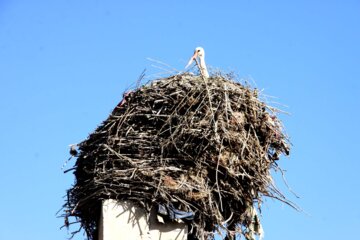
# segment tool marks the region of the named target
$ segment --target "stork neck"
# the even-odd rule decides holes
[[[205,78],[208,78],[209,76],[205,62],[204,58],[202,56],[200,59],[200,70],[202,74]]]

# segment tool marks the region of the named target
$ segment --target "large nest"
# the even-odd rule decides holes
[[[87,139],[78,145],[79,149],[74,173],[76,178],[75,184],[68,192],[68,198],[65,206],[65,217],[75,217],[86,231],[89,239],[97,239],[97,229],[102,199],[129,200],[148,210],[156,205],[171,206],[181,211],[193,213],[195,218],[189,221],[194,236],[200,239],[214,238],[214,232],[222,232],[228,235],[241,234],[252,240],[252,235],[261,232],[255,206],[260,210],[260,203],[264,195],[287,202],[284,196],[273,186],[270,170],[277,167],[276,161],[281,154],[289,155],[288,141],[281,128],[281,123],[274,115],[273,109],[259,99],[257,90],[233,81],[229,76],[217,75],[205,80],[201,77],[187,74],[182,74],[156,80],[127,94],[110,115]]]

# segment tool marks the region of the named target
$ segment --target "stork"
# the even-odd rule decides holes
[[[198,47],[194,50],[194,54],[190,59],[188,63],[185,68],[189,67],[193,62],[195,60],[200,70],[201,75],[205,78],[205,79],[209,77],[209,72],[208,74],[207,68],[205,62],[205,52],[203,48],[202,47]],[[198,65],[197,59],[198,57],[200,61],[199,61],[200,63]]]

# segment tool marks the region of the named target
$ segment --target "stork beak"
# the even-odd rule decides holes
[[[185,67],[185,69],[189,67],[193,62],[196,58],[198,54],[197,50],[196,52],[195,50],[194,54],[190,59],[188,63]]]

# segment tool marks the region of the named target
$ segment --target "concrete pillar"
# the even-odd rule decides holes
[[[158,223],[156,217],[156,212],[152,212],[148,214],[142,209],[127,201],[119,202],[119,201],[108,199],[110,200],[104,200],[102,204],[102,210],[99,224],[99,240],[187,240],[187,226],[182,223],[165,223],[167,224]]]

